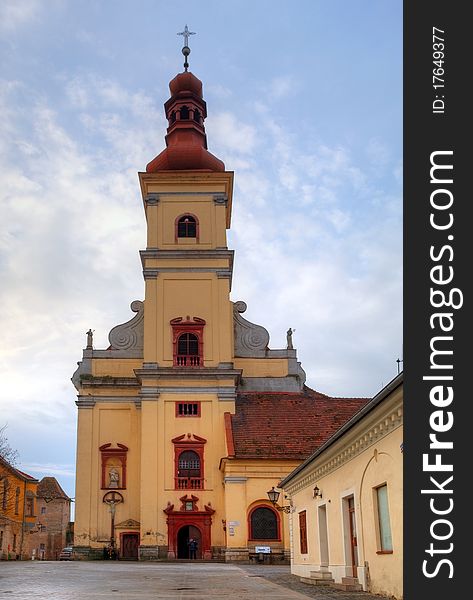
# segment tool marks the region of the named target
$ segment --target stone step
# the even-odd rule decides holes
[[[303,583],[311,585],[322,586],[327,586],[333,584],[334,580],[332,579],[321,579],[309,577],[299,577],[300,582]]]
[[[343,591],[351,591],[355,592],[362,591],[362,585],[359,583],[331,583],[330,586],[335,589]]]
[[[344,584],[359,584],[358,578],[357,577],[349,576],[345,576],[344,578],[343,576],[341,582]]]
[[[310,577],[313,578],[318,579],[333,580],[332,573],[328,571],[310,571]]]

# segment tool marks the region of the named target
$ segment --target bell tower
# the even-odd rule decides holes
[[[131,303],[134,318],[111,329],[108,348],[95,348],[91,328],[87,333],[87,345],[72,379],[78,393],[78,417],[75,540],[76,557],[101,558],[105,545],[119,550],[120,556],[144,560],[188,558],[188,539],[197,540],[197,558],[247,559],[253,542],[244,523],[255,508],[267,506],[266,490],[288,471],[286,451],[273,438],[272,415],[281,414],[280,422],[286,422],[288,413],[283,400],[305,397],[305,377],[292,344],[292,329],[288,331],[287,348],[269,349],[269,331],[241,317],[247,304],[230,300],[234,253],[227,246],[227,232],[231,223],[233,173],[208,150],[205,128],[207,113],[201,82],[189,69],[188,27],[184,31],[184,70],[169,83],[170,97],[163,105],[168,123],[164,149],[138,174],[147,225],[146,247],[140,252],[146,297]],[[285,552],[276,525],[272,530],[279,553]],[[265,418],[272,430],[260,432]],[[226,519],[235,524],[226,531]]]
[[[156,514],[156,494],[161,495],[164,509],[169,495],[165,490],[192,490],[203,516],[194,515],[197,520],[188,525],[207,532],[198,518],[210,520],[210,506],[224,505],[218,469],[211,469],[226,452],[224,413],[234,413],[237,380],[241,372],[233,367],[233,306],[229,298],[233,267],[233,252],[227,248],[226,230],[230,227],[233,184],[233,172],[226,172],[224,163],[208,151],[204,124],[207,113],[200,80],[188,70],[187,57],[190,51],[185,45],[185,71],[177,75],[169,84],[170,96],[164,106],[168,124],[165,149],[153,159],[139,176],[147,224],[147,248],[140,252],[145,282],[143,367],[135,372],[141,384],[142,464],[141,486],[142,552],[153,554],[163,542],[150,532],[162,531],[164,515]],[[166,543],[169,559],[179,555],[177,529],[169,525]],[[210,534],[202,537],[202,556],[210,556]],[[177,509],[166,512],[168,525],[183,517]],[[182,454],[184,447],[196,456]],[[191,461],[200,468],[187,469]]]

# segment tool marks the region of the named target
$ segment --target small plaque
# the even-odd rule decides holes
[[[256,546],[255,548],[255,552],[258,553],[267,554],[271,553],[271,547],[269,546]]]

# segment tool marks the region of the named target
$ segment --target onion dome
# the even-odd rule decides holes
[[[186,71],[178,74],[169,84],[171,96],[164,105],[168,126],[165,139],[167,147],[147,165],[146,172],[154,172],[168,170],[190,170],[225,171],[225,164],[207,150],[207,142],[204,124],[204,120],[207,116],[206,103],[203,99],[202,88],[202,83],[192,72]]]

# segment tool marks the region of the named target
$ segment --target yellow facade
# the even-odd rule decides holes
[[[287,378],[290,370],[288,354],[285,350],[272,357],[235,357],[234,307],[229,298],[233,265],[233,252],[226,248],[226,230],[230,223],[233,182],[233,173],[196,173],[179,171],[162,173],[139,173],[148,231],[148,247],[141,253],[145,283],[145,300],[137,312],[142,314],[142,343],[122,349],[113,345],[107,350],[86,349],[74,379],[79,395],[75,531],[76,556],[98,556],[112,539],[110,506],[103,499],[113,489],[104,485],[102,470],[118,465],[109,461],[104,468],[100,448],[107,444],[116,449],[118,443],[126,447],[126,489],[117,489],[121,501],[115,505],[113,542],[122,553],[123,533],[138,533],[140,558],[175,558],[177,552],[169,538],[168,516],[164,511],[170,504],[179,507],[183,496],[197,495],[195,510],[200,513],[211,508],[211,556],[247,560],[259,542],[249,543],[248,516],[253,507],[269,505],[267,491],[283,476],[289,473],[299,462],[289,461],[250,465],[229,460],[224,415],[234,413],[237,382],[243,377],[277,380]],[[180,317],[205,320],[203,335],[203,367],[198,369],[179,369],[174,365],[172,320]],[[204,481],[199,489],[176,489],[176,456],[174,439],[184,435],[204,440]],[[175,238],[175,220],[182,214],[195,215],[199,225],[198,238]],[[270,544],[282,559],[289,549],[287,517],[277,512],[281,536]],[[176,402],[199,405],[199,417],[176,417]]]
[[[36,493],[38,480],[18,470],[0,457],[0,560],[12,560],[29,558],[29,533],[37,522],[36,507]]]
[[[281,484],[292,499],[293,510],[291,514],[293,534],[291,566],[292,573],[299,576],[308,583],[332,581],[338,585],[358,583],[367,591],[402,599],[403,526],[402,513],[403,499],[402,452],[403,430],[402,373],[385,388],[353,419],[353,423],[342,435],[336,436],[285,479]],[[387,507],[380,518],[379,496],[381,492]],[[306,546],[304,542],[304,528],[300,514],[305,512]],[[313,497],[315,486],[320,496]]]

